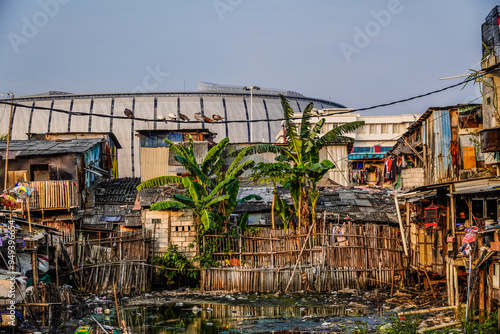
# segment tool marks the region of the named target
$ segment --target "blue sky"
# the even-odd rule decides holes
[[[11,91],[17,96],[56,90],[78,93],[130,92],[135,90],[158,91],[193,91],[199,81],[233,85],[251,85],[297,91],[307,96],[332,100],[354,108],[392,101],[444,87],[459,81],[453,80],[440,81],[439,78],[462,74],[481,59],[481,25],[489,12],[497,3],[493,1],[366,0],[352,1],[322,0],[266,0],[150,1],[43,0],[37,1],[2,0],[0,6],[0,92]],[[471,84],[463,90],[456,88],[450,91],[394,107],[374,110],[367,114],[388,114],[421,113],[428,107],[480,101],[478,90]]]

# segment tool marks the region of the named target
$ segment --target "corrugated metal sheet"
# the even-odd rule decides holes
[[[169,148],[163,147],[152,148],[146,147],[141,147],[140,151],[141,171],[141,177],[143,182],[155,177],[161,176],[168,175],[169,167]]]
[[[335,164],[335,168],[326,173],[325,177],[343,186],[349,186],[349,177],[348,158],[348,154],[346,146],[337,145],[333,145],[324,147],[320,152],[320,161],[327,159],[331,161]]]
[[[452,158],[450,149],[451,137],[451,125],[449,113],[449,110],[435,110],[432,115],[432,119],[434,120],[434,148],[435,180],[438,182],[442,182],[451,181],[453,178]]]

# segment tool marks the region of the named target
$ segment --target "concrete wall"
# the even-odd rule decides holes
[[[402,185],[403,190],[407,190],[411,189],[425,185],[424,170],[423,168],[411,168],[409,169],[405,169],[401,171]]]
[[[177,245],[179,252],[188,257],[193,257],[196,253],[196,248],[190,248],[189,244],[194,243],[196,235],[192,212],[188,211],[152,211],[145,209],[147,210],[143,210],[143,220],[145,223],[145,228],[152,231],[154,238],[154,245],[151,246],[154,248],[154,254],[158,256],[166,252],[170,244]],[[158,221],[153,225],[153,220]]]

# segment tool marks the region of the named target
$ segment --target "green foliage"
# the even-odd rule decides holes
[[[216,267],[221,265],[220,262],[214,260],[212,255],[218,248],[223,237],[224,236],[220,235],[215,238],[207,238],[203,246],[202,252],[201,252],[193,258],[195,261],[199,261],[201,267],[204,268]]]
[[[8,137],[8,135],[6,134],[0,134],[0,141],[6,141]]]
[[[137,189],[141,190],[172,183],[181,183],[187,191],[183,194],[173,194],[172,200],[159,202],[152,204],[150,210],[191,210],[196,217],[195,224],[198,233],[196,241],[200,244],[205,234],[210,233],[219,233],[237,204],[253,198],[261,199],[258,195],[251,195],[237,202],[239,183],[237,178],[246,170],[252,168],[254,164],[252,160],[243,161],[246,155],[246,151],[240,152],[228,168],[226,173],[221,172],[225,161],[222,154],[229,142],[228,137],[222,140],[208,151],[201,164],[197,163],[192,139],[189,135],[189,145],[185,147],[174,143],[167,139],[164,141],[169,144],[169,149],[175,152],[174,159],[183,165],[190,175],[185,177],[171,176],[158,177],[140,184]],[[211,258],[214,248],[210,245],[205,245],[205,249],[200,249],[202,253],[196,257],[204,268],[216,264]]]
[[[293,176],[293,170],[289,163],[285,162],[281,162],[269,163],[261,162],[252,169],[252,173],[250,180],[264,184],[268,184],[271,182],[273,185],[273,198],[272,215],[273,221],[272,226],[275,227],[274,220],[274,211],[276,211],[282,220],[284,225],[284,228],[287,229],[292,215],[290,208],[278,195],[276,189],[277,184],[285,185],[291,181]]]
[[[186,279],[199,279],[199,271],[190,264],[186,257],[180,254],[176,245],[171,245],[165,253],[161,256],[155,256],[152,261],[154,265],[162,267],[161,269],[158,269],[157,274],[159,276],[167,279],[167,284],[170,285],[178,282],[182,282]]]
[[[285,186],[289,188],[294,202],[295,212],[298,212],[299,223],[308,216],[307,205],[310,199],[308,195],[316,191],[317,182],[331,169],[335,167],[331,161],[327,160],[320,161],[319,151],[328,144],[337,143],[343,144],[348,143],[352,143],[352,138],[345,137],[344,135],[355,130],[364,124],[364,122],[353,122],[344,124],[337,127],[320,136],[322,128],[325,122],[324,118],[320,120],[312,127],[310,121],[313,104],[311,103],[304,109],[299,130],[298,126],[293,120],[294,113],[287,100],[283,95],[280,95],[285,119],[284,126],[286,145],[282,146],[267,144],[263,144],[255,145],[233,153],[234,155],[243,153],[247,155],[268,152],[278,153],[277,161],[287,161],[291,163],[291,170],[288,171],[289,179]],[[311,201],[314,217],[316,201]],[[263,173],[258,171],[259,175]]]
[[[482,325],[477,319],[481,311],[477,310],[469,317],[467,322],[465,319],[465,310],[462,308],[458,310],[458,316],[460,323],[460,331],[456,331],[456,333],[473,334],[471,333],[485,334],[489,334],[498,333],[498,311],[491,312]]]
[[[405,316],[401,318],[395,314],[391,316],[386,324],[380,327],[379,332],[387,334],[418,334],[418,325],[420,317],[418,316]]]

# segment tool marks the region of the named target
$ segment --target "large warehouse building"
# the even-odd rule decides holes
[[[108,94],[73,94],[57,92],[15,98],[14,102],[21,105],[13,108],[11,136],[12,140],[26,140],[30,134],[68,132],[111,132],[116,136],[122,147],[119,151],[119,177],[140,177],[139,139],[136,135],[138,130],[207,129],[217,134],[216,142],[227,136],[232,143],[265,142],[275,142],[275,137],[279,130],[283,114],[279,94],[285,94],[295,112],[302,112],[308,103],[313,102],[315,108],[346,108],[340,104],[320,99],[306,97],[295,92],[263,89],[250,91],[238,86],[224,86],[201,82],[195,92],[122,93]],[[10,105],[0,104],[0,134],[8,134]],[[200,117],[207,117],[211,120],[201,122],[196,120],[195,113]],[[222,121],[208,122],[218,117],[213,115],[219,115]],[[181,114],[186,116],[190,121],[181,121]],[[240,122],[226,123],[223,120]],[[249,124],[250,120],[261,120]]]

